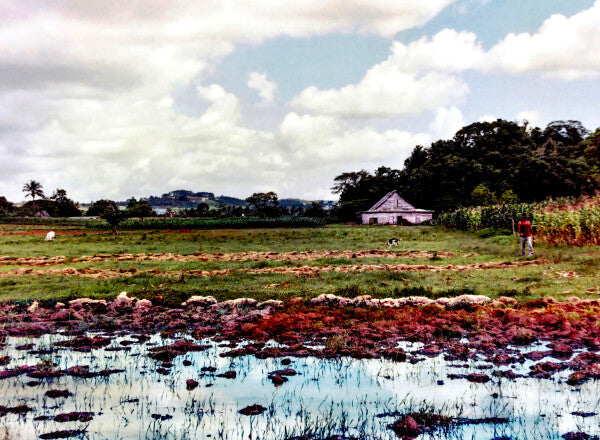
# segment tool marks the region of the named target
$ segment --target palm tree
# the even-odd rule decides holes
[[[29,181],[31,182],[25,184],[22,191],[26,193],[26,197],[29,196],[32,198],[32,205],[34,211],[36,210],[35,201],[35,196],[41,197],[45,197],[41,183],[34,180]]]

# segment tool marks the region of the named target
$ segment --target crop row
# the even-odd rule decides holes
[[[438,224],[454,229],[472,231],[489,228],[500,229],[511,231],[517,224],[521,215],[525,213],[529,215],[533,224],[536,237],[549,243],[575,245],[600,244],[600,196],[569,199],[548,200],[535,204],[520,204],[500,205],[485,207],[463,208],[450,213],[442,213],[437,220]]]
[[[283,217],[279,218],[234,218],[214,219],[192,218],[148,218],[144,219],[134,218],[130,218],[123,221],[119,224],[118,228],[122,230],[153,229],[174,229],[178,230],[191,229],[233,229],[266,228],[321,227],[325,225],[324,219],[303,217]],[[106,221],[94,219],[86,222],[87,227],[93,229],[109,229],[110,225]]]

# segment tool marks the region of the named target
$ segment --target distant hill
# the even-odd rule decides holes
[[[197,207],[199,203],[206,203],[212,207],[216,207],[220,205],[224,205],[236,207],[245,207],[249,204],[243,199],[224,195],[216,196],[211,192],[196,192],[189,190],[180,189],[165,193],[160,196],[152,195],[142,199],[147,201],[152,207],[166,209],[166,207],[192,209]],[[306,208],[310,206],[313,201],[291,198],[279,199],[280,205],[285,208],[298,207]],[[336,202],[332,201],[320,200],[316,201],[327,210],[332,208]],[[116,204],[120,206],[127,206],[128,200],[124,201],[117,201]],[[86,204],[81,205],[86,207]]]
[[[233,197],[222,195],[221,195],[214,200],[220,204],[223,204],[231,206],[239,206],[244,207],[248,205],[248,204],[245,200]]]
[[[195,192],[188,190],[176,190],[163,194],[160,196],[150,196],[146,199],[152,207],[168,207],[191,208],[196,207],[199,203],[204,202],[215,201],[215,195],[211,192]]]
[[[286,199],[280,199],[279,201],[280,205],[287,208],[294,207],[298,207],[307,208],[313,203],[313,201],[292,198],[288,198]],[[330,209],[334,206],[335,202],[333,201],[320,200],[316,200],[315,202],[319,204],[326,209]]]

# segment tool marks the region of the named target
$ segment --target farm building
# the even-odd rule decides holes
[[[395,191],[392,191],[387,194],[372,207],[367,211],[359,212],[363,224],[415,224],[432,219],[433,211],[415,208],[407,202]]]

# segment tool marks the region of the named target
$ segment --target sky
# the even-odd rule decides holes
[[[0,0],[0,194],[15,202],[24,200],[23,185],[32,179],[40,181],[48,195],[62,187],[74,201],[87,202],[103,198],[122,200],[160,194],[180,188],[246,198],[254,192],[275,191],[280,198],[335,199],[331,191],[335,176],[345,171],[372,170],[381,165],[399,168],[415,146],[449,138],[464,125],[498,118],[545,127],[550,121],[576,119],[593,132],[600,124],[600,0],[206,0],[198,1]]]

